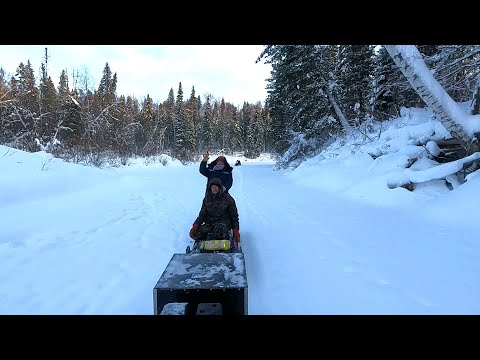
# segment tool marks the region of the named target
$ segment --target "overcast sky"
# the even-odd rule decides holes
[[[73,70],[77,70],[84,74],[86,69],[93,82],[93,87],[97,88],[107,61],[113,73],[118,73],[117,95],[131,95],[141,100],[148,94],[156,101],[165,101],[172,87],[176,96],[179,84],[181,81],[185,99],[189,97],[193,85],[197,96],[201,95],[203,100],[206,93],[212,94],[216,98],[241,106],[244,101],[255,103],[260,100],[263,104],[266,97],[266,79],[270,77],[271,66],[255,62],[263,49],[263,45],[118,45],[0,45],[0,66],[11,76],[21,62],[26,63],[29,59],[38,81],[41,63],[44,61],[45,47],[49,50],[48,72],[57,87],[62,69],[67,69],[70,79]]]

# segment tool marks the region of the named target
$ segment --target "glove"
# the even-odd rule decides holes
[[[209,158],[209,156],[208,151],[207,153],[203,155],[202,163],[203,162],[207,162]]]
[[[189,236],[193,239],[194,239],[194,235],[199,226],[197,223],[194,223],[189,233]]]
[[[240,241],[240,236],[239,229],[237,228],[233,228],[233,238],[235,241],[235,242],[239,243]]]

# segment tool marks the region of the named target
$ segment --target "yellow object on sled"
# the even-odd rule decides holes
[[[230,240],[207,240],[201,242],[200,247],[201,250],[216,251],[225,251],[230,250],[231,245]]]

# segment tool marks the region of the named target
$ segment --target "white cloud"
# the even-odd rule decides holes
[[[185,97],[190,95],[191,88],[195,85],[196,95],[213,94],[217,99],[224,97],[226,101],[239,105],[246,101],[251,102],[264,101],[266,97],[266,80],[270,75],[270,66],[262,63],[255,64],[256,59],[263,49],[261,45],[103,45],[89,46],[85,45],[34,45],[30,46],[0,46],[2,57],[0,64],[8,72],[14,72],[19,63],[31,59],[33,69],[37,72],[43,59],[44,47],[48,47],[50,56],[48,65],[49,73],[56,85],[61,71],[67,69],[69,77],[74,69],[82,73],[87,70],[92,79],[92,87],[96,88],[103,72],[104,67],[107,61],[112,71],[118,75],[117,91],[118,95],[132,95],[142,100],[148,93],[156,101],[163,101],[167,99],[170,89],[174,88],[175,96],[181,81]]]

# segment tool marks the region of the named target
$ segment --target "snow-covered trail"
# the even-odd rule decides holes
[[[249,285],[249,312],[253,314],[394,314],[476,313],[480,312],[480,294],[478,285],[457,282],[461,273],[480,270],[476,257],[468,258],[468,244],[458,240],[472,237],[473,229],[445,227],[435,231],[439,226],[427,220],[420,213],[413,213],[391,208],[381,208],[347,199],[335,194],[305,188],[292,183],[284,173],[273,171],[270,165],[247,165],[238,168],[235,173],[235,184],[232,193],[236,198],[241,218],[241,233],[246,260]],[[435,285],[436,293],[431,295],[423,285],[427,282]],[[464,308],[458,310],[458,297],[464,295]],[[437,272],[445,273],[445,268],[450,276],[446,278],[436,277]],[[376,218],[391,223],[376,227]],[[429,238],[418,238],[417,233],[431,233]],[[403,272],[413,273],[413,277],[406,282]],[[427,266],[421,260],[425,258],[430,259]],[[282,299],[297,299],[288,303]],[[400,229],[393,234],[390,229]],[[439,254],[449,254],[448,258]]]
[[[174,252],[184,251],[188,240],[188,231],[198,211],[205,184],[200,174],[191,167],[180,167],[169,169],[114,169],[107,175],[103,172],[85,188],[57,193],[53,196],[34,197],[15,204],[0,207],[0,218],[3,224],[16,224],[19,218],[25,218],[23,227],[2,225],[0,237],[0,257],[5,260],[0,264],[0,313],[11,314],[149,314],[153,312],[152,289]]]
[[[480,285],[457,281],[464,272],[480,272],[480,262],[468,253],[468,243],[459,240],[473,238],[473,228],[432,225],[431,237],[418,238],[417,233],[428,233],[429,222],[420,213],[408,213],[398,209],[374,207],[343,198],[340,194],[333,194],[296,185],[290,180],[285,172],[272,170],[272,164],[246,163],[234,169],[234,184],[231,191],[239,208],[241,234],[247,269],[250,314],[327,314],[480,313]],[[189,242],[188,232],[199,211],[207,179],[198,173],[198,164],[168,168],[122,168],[91,175],[89,183],[75,191],[70,188],[55,192],[55,196],[25,197],[21,203],[9,203],[0,207],[2,230],[0,238],[0,314],[153,314],[152,289],[173,254],[184,251]],[[436,292],[432,295],[422,285],[426,283],[435,284]],[[376,226],[376,218],[381,216],[382,221],[391,221],[391,226]],[[22,227],[6,226],[18,223],[19,218],[27,219]],[[435,271],[440,270],[450,276],[438,278]],[[402,272],[414,274],[407,282]],[[428,267],[421,262],[423,258],[429,258]],[[393,233],[388,229],[400,229]]]

